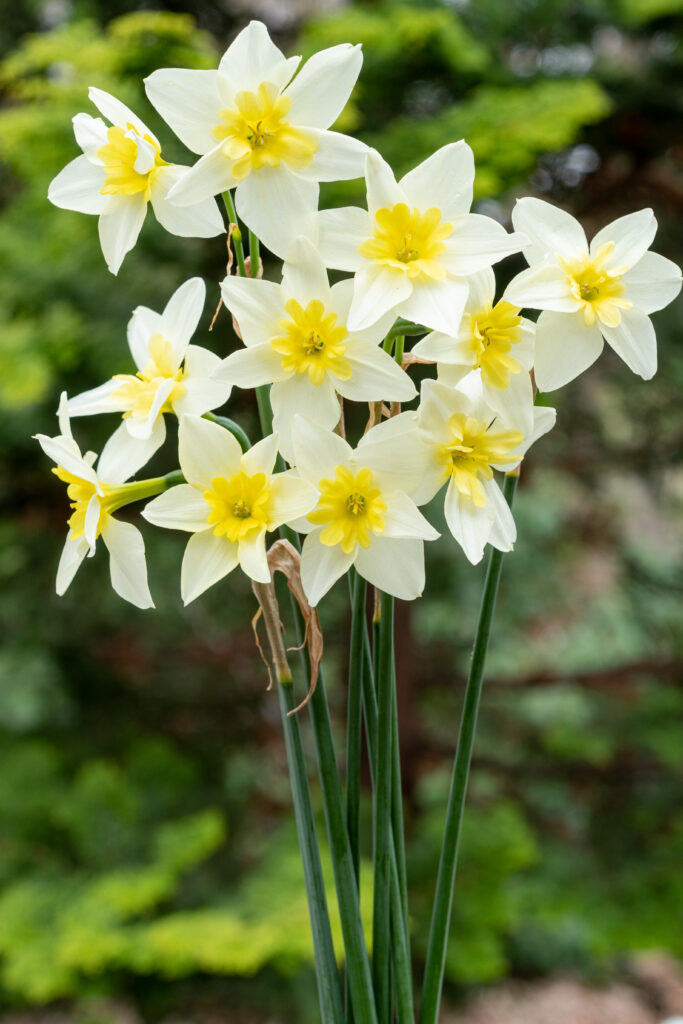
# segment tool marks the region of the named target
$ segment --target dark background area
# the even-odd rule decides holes
[[[185,538],[143,526],[156,611],[138,612],[112,594],[104,551],[84,564],[65,598],[56,598],[53,583],[68,517],[65,496],[31,434],[54,433],[58,392],[74,394],[130,367],[124,326],[137,303],[160,309],[175,286],[196,273],[205,277],[210,295],[196,341],[224,355],[238,344],[224,311],[209,334],[226,258],[223,240],[185,240],[166,235],[150,217],[117,279],[108,274],[99,250],[95,218],[56,210],[46,200],[48,182],[77,152],[69,119],[89,107],[87,86],[104,87],[131,105],[159,136],[166,159],[194,162],[145,100],[141,78],[160,66],[211,67],[249,16],[264,17],[283,50],[306,53],[340,42],[362,42],[365,56],[359,84],[337,127],[374,145],[401,174],[447,142],[464,136],[476,152],[476,208],[507,223],[515,197],[533,193],[570,209],[591,233],[625,212],[652,205],[661,226],[654,249],[681,263],[683,6],[680,0],[502,0],[358,3],[313,12],[293,4],[140,4],[6,1],[0,5],[0,503],[0,1006],[8,1014],[55,1005],[71,1019],[142,1019],[316,1020],[311,950],[276,695],[270,693],[249,625],[256,606],[246,580],[236,573],[183,610],[178,575]],[[451,1003],[478,986],[509,978],[540,978],[570,972],[596,984],[629,976],[637,956],[653,948],[683,958],[683,815],[682,436],[683,352],[680,302],[655,316],[661,370],[645,384],[609,352],[584,376],[553,396],[559,423],[525,461],[516,509],[519,539],[505,566],[476,749],[447,969]],[[423,957],[442,820],[465,676],[483,576],[447,537],[429,548],[425,598],[399,610],[399,690],[415,956]],[[347,599],[341,583],[322,604],[330,694],[340,741],[344,729]],[[100,449],[116,420],[104,416],[74,424],[84,448]],[[322,205],[363,201],[362,182],[326,185]],[[256,411],[250,395],[235,391],[227,411],[256,434]],[[173,438],[149,466],[149,475],[175,468]],[[499,285],[523,266],[512,258],[500,270]],[[440,527],[439,501],[428,512]]]

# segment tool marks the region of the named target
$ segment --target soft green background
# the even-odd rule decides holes
[[[54,209],[46,202],[47,183],[77,153],[69,118],[89,106],[87,85],[108,89],[132,105],[160,136],[167,159],[193,162],[143,98],[141,78],[159,66],[211,67],[241,24],[213,3],[136,12],[136,4],[77,0],[71,5],[5,0],[0,9],[0,411],[2,422],[0,557],[0,1005],[9,1009],[63,999],[85,1020],[92,996],[119,996],[149,1019],[228,1005],[283,1020],[316,1020],[307,920],[275,694],[269,692],[248,624],[255,609],[248,585],[237,573],[185,610],[177,593],[183,538],[144,527],[156,611],[138,612],[110,592],[105,552],[85,564],[65,598],[54,597],[54,575],[65,530],[66,498],[30,434],[54,431],[59,390],[76,393],[130,367],[124,327],[134,305],[161,308],[176,285],[197,272],[206,278],[210,297],[196,341],[224,354],[237,344],[224,312],[208,334],[226,256],[222,240],[181,240],[165,234],[150,217],[117,279],[108,274],[99,250],[95,219]],[[525,467],[516,510],[520,540],[506,563],[476,751],[448,963],[450,996],[499,977],[578,969],[594,980],[619,974],[628,953],[658,946],[683,957],[683,766],[681,397],[683,384],[680,304],[655,316],[662,368],[653,382],[643,383],[611,355],[555,396],[559,427],[535,448]],[[591,232],[627,211],[651,204],[661,224],[656,250],[681,262],[683,5],[679,0],[483,0],[445,4],[388,1],[349,5],[333,15],[290,25],[277,38],[285,50],[308,53],[340,41],[363,42],[365,58],[360,83],[338,126],[372,143],[402,172],[441,145],[464,135],[476,152],[478,209],[506,220],[516,195],[536,194],[573,210]],[[447,781],[482,578],[448,539],[428,547],[428,586],[422,602],[400,608],[400,694],[415,954],[423,955]],[[343,585],[323,605],[333,711],[342,738],[347,614]],[[75,423],[84,447],[99,449],[115,422],[102,418]],[[257,415],[249,397],[236,393],[228,408],[254,434]],[[328,187],[326,204],[362,200],[358,182]],[[149,471],[173,469],[171,441]],[[501,271],[508,277],[523,265],[510,259]]]

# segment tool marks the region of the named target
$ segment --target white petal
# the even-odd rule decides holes
[[[159,416],[148,435],[144,437],[137,437],[131,434],[128,428],[129,420],[123,420],[104,446],[98,462],[98,472],[102,480],[108,483],[121,483],[137,473],[163,444],[166,436],[166,428],[163,416]]]
[[[347,324],[353,299],[354,287],[354,278],[347,278],[334,284],[330,290],[329,310],[336,314],[340,324]],[[374,324],[367,328],[353,331],[353,342],[369,343],[375,345],[382,341],[393,324],[395,319],[394,311],[390,310]]]
[[[485,546],[489,539],[496,513],[495,509],[490,502],[482,509],[476,507],[469,496],[460,494],[452,479],[447,490],[445,502],[445,517],[452,534],[461,546],[467,558],[472,564],[476,564],[482,559]]]
[[[190,340],[197,328],[203,311],[206,297],[206,286],[201,278],[193,277],[179,286],[168,301],[162,314],[162,333],[172,344],[174,358],[179,366]]]
[[[535,442],[554,427],[556,422],[557,414],[555,409],[547,406],[535,406],[533,410],[533,420],[531,430],[525,437],[523,441],[517,448],[513,450],[513,454],[518,455],[521,459]],[[504,471],[509,467],[497,465],[493,463],[494,468]]]
[[[156,386],[155,394],[148,413],[145,417],[132,416],[125,419],[125,424],[132,437],[142,439],[148,439],[159,420],[163,419],[161,411],[171,394],[175,386],[175,380],[168,378],[157,378],[154,382]]]
[[[675,263],[656,253],[646,252],[638,262],[623,276],[623,282],[626,286],[626,298],[644,313],[649,314],[663,308],[676,298],[681,288],[681,270]]]
[[[495,275],[492,267],[487,267],[467,277],[469,288],[469,294],[466,311],[476,312],[492,307],[495,299]]]
[[[590,252],[593,256],[604,243],[614,243],[614,249],[609,258],[609,267],[633,267],[641,258],[648,249],[656,234],[657,222],[651,209],[645,209],[623,216],[609,224],[595,235],[590,245]]]
[[[142,193],[131,196],[111,196],[105,213],[101,214],[98,224],[99,236],[103,254],[109,270],[113,274],[117,274],[125,256],[135,245],[146,215],[147,204]]]
[[[325,128],[333,124],[345,106],[359,74],[362,64],[362,53],[359,45],[341,44],[318,52],[310,57],[287,88],[286,95],[292,100],[288,116],[292,124]]]
[[[531,432],[533,424],[534,402],[533,390],[530,376],[527,371],[523,370],[516,374],[510,374],[508,387],[504,389],[498,389],[484,385],[484,391],[485,397],[491,407],[518,429],[526,436]],[[516,357],[515,346],[512,351],[512,355]]]
[[[487,267],[503,258],[520,250],[522,241],[518,234],[508,234],[498,222],[489,217],[477,214],[468,214],[462,217],[452,218],[454,233],[445,240],[446,252],[439,256],[438,260],[450,273],[462,276],[468,276]]]
[[[196,70],[168,68],[155,71],[145,79],[145,90],[151,103],[184,144],[195,154],[204,154],[216,146],[216,139],[212,130],[214,126],[221,123],[220,111],[225,105],[221,98],[217,83],[217,72],[213,70]]]
[[[294,298],[304,307],[312,300],[319,299],[328,307],[330,299],[330,288],[325,265],[318,251],[307,237],[297,237],[289,249],[282,273],[282,291],[285,299]]]
[[[372,538],[369,548],[365,549],[359,548],[355,563],[356,569],[363,578],[381,590],[403,600],[413,600],[421,595],[425,585],[424,550],[423,541],[414,539],[395,539],[382,536]]]
[[[537,323],[534,368],[536,384],[541,392],[552,391],[573,380],[593,364],[603,349],[601,332],[597,322],[590,327],[586,327],[581,313],[566,314],[548,311],[543,311]]]
[[[70,416],[84,416],[119,411],[117,403],[111,397],[113,392],[120,387],[120,381],[110,380],[101,385],[68,400],[68,411]]]
[[[231,172],[232,161],[223,154],[223,144],[219,143],[199,159],[192,167],[185,171],[168,192],[168,202],[180,206],[192,206],[206,201],[216,195],[234,187],[236,183]]]
[[[99,496],[95,493],[90,499],[87,506],[84,521],[84,537],[89,546],[91,551],[94,551],[96,544],[98,526],[102,509]]]
[[[566,212],[542,200],[531,197],[526,197],[517,201],[512,214],[514,228],[527,236],[529,242],[523,249],[524,255],[530,264],[536,263],[549,254],[553,256],[559,254],[566,258],[574,257],[579,253],[588,253],[588,245],[584,230],[576,219]]]
[[[308,133],[317,141],[318,148],[311,164],[297,172],[301,177],[317,181],[337,181],[363,177],[368,146],[359,140],[340,133],[321,129],[307,129]]]
[[[152,144],[129,129],[125,134],[127,138],[131,139],[137,147],[137,153],[136,158],[133,164],[133,168],[137,174],[147,174],[152,170],[155,165],[156,159],[156,149]]]
[[[107,143],[107,127],[101,118],[95,118],[86,113],[78,113],[73,117],[72,122],[75,137],[77,142],[90,162],[103,168],[102,160],[97,155],[97,150]],[[104,174],[102,180],[104,181]]]
[[[399,203],[406,203],[406,197],[401,187],[397,184],[392,169],[376,150],[369,150],[366,159],[365,174],[367,182],[367,202],[369,213],[373,217],[379,208],[390,208]]]
[[[238,442],[230,432],[220,425],[195,416],[184,416],[180,423],[179,432],[179,461],[183,474],[188,482],[203,489],[210,489],[213,478],[220,477],[229,479],[240,471],[242,451]]]
[[[295,374],[286,380],[273,384],[270,394],[270,398],[273,411],[273,425],[279,436],[279,447],[284,457],[291,463],[296,461],[292,432],[295,417],[305,411],[306,418],[315,423],[318,428],[332,431],[339,421],[341,413],[339,402],[333,383],[329,378],[319,385],[311,384],[307,374]]]
[[[315,236],[319,189],[315,181],[306,180],[291,171],[282,163],[279,167],[266,166],[249,174],[236,188],[235,202],[238,215],[272,253],[284,259],[294,238],[300,235]]]
[[[209,507],[198,489],[188,484],[182,484],[173,487],[149,501],[140,514],[149,522],[160,527],[194,533],[208,528]]]
[[[56,592],[60,597],[65,593],[89,550],[88,542],[83,538],[73,539],[70,531],[61,554],[56,577]]]
[[[238,555],[239,563],[243,571],[248,577],[257,582],[266,583],[270,582],[271,576],[267,561],[265,537],[265,529],[259,533],[238,541]]]
[[[271,40],[265,25],[258,21],[251,21],[238,35],[224,54],[219,64],[219,71],[230,79],[237,89],[242,90],[257,91],[260,82],[270,82],[281,88],[291,79],[301,59],[297,57],[286,59],[283,54]]]
[[[466,339],[461,339],[452,335],[441,332],[432,332],[417,342],[410,351],[420,358],[448,365],[472,365],[475,357],[471,343]]]
[[[229,382],[233,385],[244,389],[258,387],[276,381],[287,379],[290,375],[290,371],[284,371],[282,367],[282,356],[273,350],[271,345],[267,342],[232,352],[222,363],[216,372],[216,380]]]
[[[227,230],[215,199],[208,198],[189,206],[180,206],[167,200],[168,193],[174,185],[182,179],[189,169],[176,165],[169,165],[158,170],[155,176],[151,192],[151,202],[156,219],[168,231],[176,236],[209,238],[223,233]]]
[[[65,437],[49,437],[39,434],[35,436],[44,452],[59,466],[78,477],[94,484],[97,482],[97,475],[81,455],[80,450],[73,439]]]
[[[581,304],[571,293],[565,271],[555,261],[536,265],[516,276],[506,288],[503,299],[518,307],[545,309],[563,313],[577,312]]]
[[[463,139],[442,147],[402,178],[399,184],[408,199],[410,205],[423,210],[432,207],[440,208],[444,220],[448,221],[453,217],[461,216],[468,213],[472,202],[472,189],[474,178],[474,157],[471,149]]]
[[[79,156],[66,165],[51,182],[48,191],[48,200],[60,208],[88,214],[101,214],[108,199],[99,192],[105,181],[105,174],[103,168],[92,164],[86,156]]]
[[[301,577],[303,588],[311,606],[315,607],[338,579],[345,574],[354,561],[355,552],[345,554],[340,545],[328,546],[320,542],[320,530],[317,530],[307,536],[303,543],[301,559]]]
[[[657,369],[657,352],[655,331],[651,321],[647,315],[636,308],[622,311],[621,323],[615,328],[600,326],[605,339],[632,371],[647,381],[653,377]]]
[[[125,128],[129,123],[141,136],[148,135],[154,137],[148,127],[137,116],[133,111],[113,96],[103,90],[90,86],[88,93],[90,99],[104,117],[113,124]]]
[[[323,478],[334,478],[336,465],[346,464],[352,455],[352,450],[349,444],[338,435],[329,430],[322,430],[315,424],[299,415],[294,417],[292,429],[293,442],[296,455],[296,465],[300,475],[315,485]]]
[[[410,297],[413,286],[403,271],[363,261],[367,264],[357,272],[354,283],[354,294],[347,326],[351,332],[369,327],[390,311],[394,311]]]
[[[272,433],[259,441],[241,456],[241,467],[244,473],[251,475],[262,473],[268,478],[272,474],[278,452],[278,434]]]
[[[144,371],[150,362],[149,343],[152,336],[158,333],[163,333],[163,322],[161,314],[143,306],[138,306],[133,312],[127,326],[127,336],[130,350],[138,370]]]
[[[271,483],[271,500],[269,508],[269,516],[268,529],[273,530],[283,524],[304,516],[315,507],[318,496],[318,491],[316,487],[301,478],[293,471],[287,471],[273,476]]]
[[[398,304],[397,309],[400,315],[416,323],[450,334],[457,333],[462,317],[468,294],[468,284],[464,278],[446,278],[439,280],[417,281],[413,286],[412,294],[405,300]]]
[[[231,384],[214,378],[213,374],[219,370],[221,362],[218,356],[207,350],[190,345],[185,354],[185,377],[183,381],[185,391],[181,397],[172,399],[173,410],[178,418],[188,414],[201,416],[206,412],[217,409],[227,401],[231,392]]]
[[[511,511],[500,488],[495,480],[484,481],[484,487],[489,501],[495,512],[495,516],[488,542],[501,551],[509,551],[513,549],[517,534],[516,527]]]
[[[188,541],[183,558],[181,570],[181,595],[185,605],[194,600],[211,586],[220,580],[235,568],[238,563],[238,546],[224,537],[217,537],[210,529],[193,534]]]
[[[402,402],[409,401],[417,394],[414,384],[408,375],[383,348],[369,342],[353,342],[347,346],[345,355],[352,368],[352,377],[348,380],[335,382],[336,390],[344,397],[353,401],[366,402],[385,400]]]
[[[367,266],[367,262],[358,251],[360,244],[372,237],[372,225],[367,212],[357,207],[346,207],[321,211],[318,215],[318,248],[326,266],[345,271],[355,272]]]
[[[382,491],[403,491],[419,504],[431,499],[443,482],[442,472],[432,458],[432,448],[426,444],[418,429],[416,413],[406,412],[382,422],[371,429],[360,439],[353,462],[372,470]]]
[[[108,515],[102,527],[102,538],[109,551],[110,557],[110,573],[113,589],[124,599],[142,609],[155,607],[148,586],[144,542],[140,531],[131,524],[117,520]]]
[[[435,540],[440,536],[418,509],[414,502],[403,491],[395,491],[384,496],[388,508],[384,514],[385,528],[383,535],[388,538],[410,538],[426,540]]]
[[[281,286],[269,281],[231,276],[224,279],[221,284],[221,294],[226,305],[237,321],[244,344],[248,346],[262,344],[278,334],[278,321],[285,315],[284,306],[284,298]]]

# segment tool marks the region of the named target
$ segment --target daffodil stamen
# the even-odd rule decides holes
[[[384,514],[388,507],[382,499],[380,487],[375,486],[373,472],[368,469],[362,469],[355,475],[345,466],[337,465],[334,479],[325,478],[319,481],[320,498],[316,509],[308,515],[308,519],[316,525],[325,527],[320,534],[320,542],[327,546],[341,545],[343,551],[348,555],[358,544],[363,548],[370,547],[371,533],[377,535],[383,533],[385,528]]]
[[[597,318],[605,327],[614,328],[620,326],[622,315],[620,310],[632,308],[633,303],[623,297],[627,289],[622,278],[628,267],[607,267],[614,250],[614,242],[607,242],[599,247],[594,256],[584,253],[568,260],[557,253],[557,259],[566,274],[571,293],[580,302],[585,325],[592,326]]]
[[[423,212],[416,208],[410,209],[406,203],[399,203],[390,208],[382,208],[376,211],[374,220],[373,237],[363,242],[358,250],[362,256],[377,263],[403,271],[410,278],[431,278],[437,280],[443,279],[447,273],[437,258],[447,249],[443,241],[453,233],[453,224],[443,220],[441,210],[436,207],[432,207]]]
[[[337,323],[337,314],[327,311],[321,300],[313,300],[304,308],[294,299],[289,299],[284,306],[287,316],[279,319],[277,327],[283,333],[269,340],[271,347],[282,356],[282,366],[284,370],[293,371],[298,374],[307,374],[312,384],[320,386],[328,375],[342,381],[348,380],[352,373],[351,366],[344,357],[348,335],[345,325]]]
[[[310,165],[319,145],[312,135],[303,129],[294,127],[285,119],[291,105],[291,98],[281,93],[273,83],[262,82],[256,91],[242,90],[235,95],[234,108],[220,110],[221,123],[214,126],[213,134],[216,139],[224,140],[223,152],[226,157],[235,161],[231,169],[233,177],[239,182],[263,166],[278,167],[282,163],[294,170],[300,170]]]

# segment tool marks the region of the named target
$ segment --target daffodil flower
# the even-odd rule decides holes
[[[415,355],[437,363],[439,379],[453,386],[473,369],[479,369],[485,401],[497,412],[511,416],[528,435],[533,427],[533,391],[529,372],[533,365],[535,324],[520,316],[520,310],[504,298],[495,303],[495,277],[491,268],[486,268],[468,278],[470,290],[459,329],[454,335],[433,332],[417,343],[412,350]]]
[[[601,354],[605,340],[636,374],[647,380],[655,374],[657,366],[656,336],[649,314],[663,308],[677,296],[681,287],[681,271],[673,262],[649,250],[658,225],[650,208],[621,217],[598,232],[589,246],[582,226],[568,213],[534,197],[518,200],[512,216],[513,222],[530,240],[523,252],[531,267],[517,276],[506,289],[506,298],[516,305],[543,310],[537,322],[534,367],[536,383],[541,391],[551,391],[569,382],[590,366]]]
[[[445,517],[451,532],[472,564],[480,562],[487,542],[502,551],[511,550],[516,538],[516,527],[509,508],[494,476],[494,470],[509,471],[517,466],[532,443],[553,427],[556,416],[555,409],[539,407],[533,409],[533,428],[525,435],[519,422],[505,410],[499,415],[485,400],[480,370],[470,372],[455,388],[434,380],[423,381],[421,401],[416,412],[407,412],[388,422],[384,429],[384,436],[373,457],[380,461],[392,444],[399,445],[407,462],[421,462],[423,468],[419,486],[412,492],[417,505],[427,503],[448,483],[445,499]]]
[[[228,399],[231,389],[229,384],[213,379],[212,375],[220,365],[220,358],[204,348],[189,344],[203,310],[206,290],[201,278],[191,278],[177,289],[161,314],[142,306],[135,310],[128,325],[128,342],[137,370],[137,374],[120,374],[98,387],[75,397],[68,402],[71,417],[121,411],[124,420],[106,444],[102,454],[112,466],[124,468],[132,459],[143,465],[162,446],[166,435],[164,414],[173,413],[179,418],[188,413],[199,415],[219,407]]]
[[[131,462],[126,468],[113,465],[103,453],[95,470],[96,454],[90,451],[83,456],[71,433],[66,396],[62,395],[59,412],[60,434],[54,437],[35,435],[44,452],[57,464],[53,472],[67,487],[72,513],[68,521],[69,530],[57,571],[56,591],[60,596],[65,593],[86,555],[93,555],[100,535],[109,552],[112,587],[121,597],[142,609],[154,606],[148,587],[144,542],[138,529],[131,524],[116,519],[112,514],[120,507],[159,491],[159,481],[124,482],[144,464]]]
[[[472,274],[519,250],[524,239],[507,233],[501,225],[485,216],[470,213],[474,167],[472,151],[463,140],[443,147],[397,182],[389,165],[373,150],[366,159],[367,211],[352,207],[320,211],[318,223],[319,250],[327,266],[355,273],[354,292],[348,323],[352,330],[367,328],[390,311],[430,328],[452,334],[457,332],[469,291],[468,280]]]
[[[366,457],[372,459],[378,427],[367,432],[355,451],[339,436],[297,415],[294,423],[293,440],[297,472],[320,492],[316,507],[291,525],[306,535],[302,550],[301,580],[309,601],[314,607],[334,583],[353,565],[366,580],[389,594],[410,601],[422,593],[425,580],[423,541],[436,539],[438,535],[398,483],[414,489],[419,479],[419,468],[405,465],[400,444],[396,444],[391,451],[383,450],[382,467],[366,465]]]
[[[347,320],[354,284],[348,279],[330,287],[324,264],[308,239],[299,238],[291,249],[280,285],[262,280],[227,277],[222,284],[222,297],[239,325],[245,347],[227,357],[215,377],[246,389],[273,382],[270,395],[274,416],[274,429],[279,435],[281,452],[292,462],[291,426],[295,415],[302,412],[321,427],[333,429],[340,418],[339,396],[356,401],[408,401],[417,394],[411,379],[379,345],[394,320],[391,312],[367,330],[349,332]]]
[[[363,62],[360,47],[343,44],[321,51],[310,58],[294,78],[301,57],[286,58],[270,38],[262,22],[252,21],[236,38],[221,59],[218,70],[160,69],[145,80],[148,98],[177,135],[201,159],[171,193],[171,200],[184,207],[234,187],[237,213],[271,251],[284,259],[293,237],[311,232],[318,204],[319,182],[362,177],[366,146],[355,139],[328,130],[346,104]]]
[[[217,424],[189,415],[181,419],[179,431],[179,462],[187,483],[172,488],[148,504],[141,514],[150,522],[166,528],[182,530],[192,534],[185,551],[181,572],[181,593],[184,603],[188,604],[239,565],[251,579],[265,584],[271,578],[266,556],[266,533],[305,514],[314,506],[317,494],[315,488],[291,471],[272,473],[278,451],[276,435],[269,435],[244,454],[232,434]]]
[[[49,186],[48,199],[60,208],[99,216],[99,236],[103,254],[110,272],[117,274],[125,256],[135,245],[150,202],[159,223],[172,234],[188,237],[212,237],[225,231],[224,223],[214,199],[204,198],[185,210],[174,205],[166,199],[169,191],[187,171],[185,167],[169,164],[162,159],[160,144],[148,127],[124,104],[102,90],[90,87],[89,98],[110,123],[109,128],[102,119],[81,112],[73,118],[74,135],[84,154],[71,161],[54,179]]]

